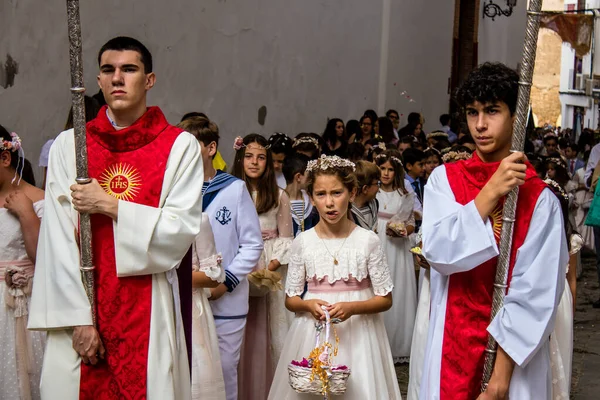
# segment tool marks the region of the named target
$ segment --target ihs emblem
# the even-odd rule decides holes
[[[99,182],[106,192],[120,200],[133,201],[139,192],[141,185],[141,177],[137,170],[131,165],[124,163],[119,163],[111,166],[101,174]]]

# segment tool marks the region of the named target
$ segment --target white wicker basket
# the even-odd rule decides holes
[[[347,381],[351,373],[350,368],[336,370],[337,365],[332,365],[331,368],[326,393],[323,393],[323,383],[319,377],[313,377],[311,368],[295,365],[291,362],[288,366],[289,384],[297,393],[318,395],[328,397],[328,395],[341,395],[345,393]],[[325,338],[325,343],[330,343],[329,341],[331,322],[329,312],[323,307],[326,317],[325,329],[326,333]],[[322,329],[317,328],[316,337],[316,347],[320,347],[320,334]]]

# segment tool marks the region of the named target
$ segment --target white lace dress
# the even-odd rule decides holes
[[[568,400],[570,392],[572,365],[573,343],[573,297],[567,280],[557,311],[554,330],[550,337],[550,357],[552,373],[553,395],[553,400]],[[582,238],[577,234],[573,234],[570,239],[571,245],[570,254],[575,255],[580,251],[584,243]],[[569,265],[567,265],[567,274],[569,269]]]
[[[283,290],[268,293],[267,295],[253,296],[253,288],[251,284],[248,314],[245,331],[239,370],[239,399],[253,400],[266,398],[272,381],[274,369],[278,362],[293,315],[285,307],[285,295]],[[259,215],[259,219],[264,243],[264,249],[255,271],[267,268],[271,260],[278,260],[281,266],[277,271],[282,277],[282,284],[285,285],[289,256],[289,251],[293,238],[293,228],[290,204],[288,195],[280,188],[279,204],[267,212]],[[256,192],[252,192],[252,198],[256,200]]]
[[[33,268],[26,253],[24,241],[19,220],[2,207],[0,211],[0,242],[4,246],[0,252],[0,399],[15,400],[40,399],[39,386],[46,334],[42,332],[27,331],[27,310],[31,287],[31,276],[28,280],[28,284],[24,291],[20,289],[9,289],[5,281],[6,270],[17,268]],[[34,209],[39,218],[42,218],[44,200],[34,203]]]
[[[344,239],[333,239],[321,240],[313,228],[300,234],[292,245],[286,290],[287,296],[299,296],[304,292],[305,282],[310,284],[304,299],[320,299],[332,304],[339,302],[364,301],[370,299],[375,295],[384,296],[392,291],[393,284],[388,266],[378,236],[373,232],[356,226],[344,244]],[[346,393],[338,398],[349,400],[397,400],[401,398],[382,314],[354,315],[342,323],[335,325],[339,339],[339,353],[334,359],[335,364],[347,365],[351,370]],[[299,313],[295,317],[285,341],[285,345],[279,361],[268,398],[274,400],[299,399],[316,399],[313,395],[299,395],[289,385],[287,366],[290,362],[308,356],[315,346],[315,320],[310,313]],[[336,254],[338,265],[334,263],[331,253]]]
[[[384,313],[384,320],[395,362],[408,362],[411,351],[411,344],[417,308],[417,286],[413,256],[410,250],[413,241],[409,238],[391,237],[386,235],[386,225],[393,216],[409,225],[415,226],[413,210],[414,206],[414,192],[401,195],[398,191],[386,192],[380,189],[376,196],[379,203],[378,224],[378,234],[388,262],[394,284],[393,298],[394,302],[392,308]]]
[[[218,339],[214,319],[208,298],[211,290],[203,288],[193,288],[192,361],[192,400],[224,400],[226,396],[220,357]],[[220,262],[220,254],[217,253],[213,234],[207,213],[203,213],[202,223],[200,233],[193,244],[193,271],[205,272],[206,276],[215,281],[221,283],[225,281],[225,272]]]

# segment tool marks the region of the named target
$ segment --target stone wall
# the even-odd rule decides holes
[[[562,40],[555,32],[547,29],[540,29],[538,41],[536,60],[534,71],[533,85],[531,91],[531,101],[533,113],[537,116],[539,126],[546,124],[555,125],[557,120],[561,113],[561,104],[559,98],[559,94],[561,67],[561,62]],[[543,3],[543,10],[564,10],[564,0],[545,0]]]

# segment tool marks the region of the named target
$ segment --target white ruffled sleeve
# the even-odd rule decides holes
[[[297,296],[301,296],[304,290],[306,279],[306,271],[303,256],[303,239],[304,233],[302,233],[295,239],[294,239],[289,250],[289,260],[285,290],[288,297]]]
[[[280,190],[279,209],[277,216],[277,228],[279,237],[274,242],[271,260],[278,260],[281,265],[285,265],[289,264],[289,253],[290,247],[294,238],[293,233],[293,226],[291,212],[291,208],[288,195],[285,191]]]
[[[390,270],[378,236],[373,232],[369,232],[368,245],[367,267],[375,296],[385,296],[392,291],[394,285],[391,276]]]
[[[211,256],[207,258],[198,261],[198,266],[194,266],[194,271],[202,272],[210,279],[219,283],[223,283],[225,280],[225,271],[222,265],[222,257],[220,252]]]

